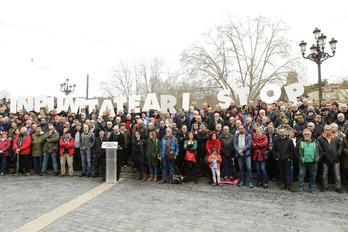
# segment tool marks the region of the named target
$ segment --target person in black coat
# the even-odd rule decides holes
[[[117,160],[117,181],[118,181],[120,176],[122,163],[123,151],[124,153],[123,149],[125,145],[125,140],[124,136],[120,131],[120,129],[118,125],[116,125],[115,127],[114,125],[114,130],[112,134],[110,136],[109,141],[114,142],[118,142]]]
[[[135,133],[135,138],[132,142],[132,155],[135,166],[137,170],[138,174],[137,180],[142,180],[143,178],[144,171],[145,155],[146,150],[145,149],[146,144],[146,140],[142,139],[140,134],[137,130]]]
[[[93,166],[92,177],[98,177],[99,175],[99,171],[101,171],[101,176],[104,181],[105,181],[106,169],[106,162],[105,151],[106,150],[102,149],[102,142],[104,141],[104,137],[105,133],[103,130],[100,130],[97,137],[96,138],[92,148],[93,162]]]
[[[291,191],[292,178],[291,171],[292,160],[294,159],[294,151],[295,153],[294,145],[293,141],[286,135],[286,131],[283,127],[278,130],[279,134],[279,138],[278,139],[274,141],[273,152],[275,158],[278,163],[279,171],[282,183],[284,184],[284,189],[287,189]]]

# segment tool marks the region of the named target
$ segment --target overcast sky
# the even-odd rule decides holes
[[[299,55],[299,42],[304,39],[309,44],[314,43],[313,29],[318,26],[327,36],[329,41],[333,36],[338,40],[336,56],[323,63],[322,72],[323,78],[348,75],[348,66],[343,54],[348,54],[348,4],[343,1],[286,1],[274,0],[270,1],[248,0],[240,1],[224,0],[145,0],[109,1],[85,0],[33,1],[1,0],[0,5],[0,91],[7,88],[12,96],[41,95],[49,95],[62,96],[59,90],[59,84],[69,77],[78,86],[73,96],[85,96],[85,74],[89,73],[91,80],[90,96],[100,96],[100,81],[108,79],[111,73],[112,67],[122,59],[132,62],[161,57],[170,70],[174,70],[180,67],[180,53],[192,43],[201,39],[201,35],[216,25],[224,22],[229,16],[237,18],[267,16],[277,20],[281,19],[290,27],[289,36],[293,43],[295,55]],[[306,68],[305,75],[307,82],[312,83],[317,80],[317,68],[313,62],[302,59],[301,61]]]

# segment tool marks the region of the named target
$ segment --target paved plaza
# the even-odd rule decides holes
[[[165,185],[129,179],[125,179],[74,210],[64,215],[41,230],[46,232],[63,231],[128,231],[270,231],[348,231],[348,193],[340,194],[332,192],[314,194],[306,193],[299,194],[280,190],[274,185],[268,190],[257,188],[251,189],[228,186],[218,187],[211,187],[205,180],[197,184]],[[9,175],[0,178],[1,196],[0,232],[13,231],[79,196],[102,184],[101,180],[75,177],[69,178],[32,176],[28,177],[14,177]]]

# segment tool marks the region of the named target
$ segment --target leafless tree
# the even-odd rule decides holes
[[[290,42],[285,36],[288,29],[282,22],[273,23],[270,19],[259,17],[254,19],[249,18],[243,21],[234,22],[231,18],[227,24],[218,26],[208,33],[204,35],[204,40],[200,43],[195,43],[183,53],[182,60],[190,75],[211,79],[221,88],[230,90],[233,98],[235,98],[235,93],[234,89],[237,87],[247,87],[249,91],[249,100],[253,100],[258,97],[260,90],[268,83],[284,81],[287,75],[288,71],[293,70],[297,62],[297,58],[290,57]]]

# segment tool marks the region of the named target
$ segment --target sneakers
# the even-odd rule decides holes
[[[0,176],[4,176],[4,173],[2,172],[1,171]]]
[[[252,182],[250,182],[248,186],[250,188],[254,188],[254,186]]]
[[[244,184],[244,181],[240,181],[238,185],[238,186],[242,187],[240,186],[244,186],[245,182]]]
[[[30,173],[29,172],[24,175],[26,176],[30,176]]]
[[[268,187],[268,184],[264,184],[263,187],[265,189],[269,188]]]

